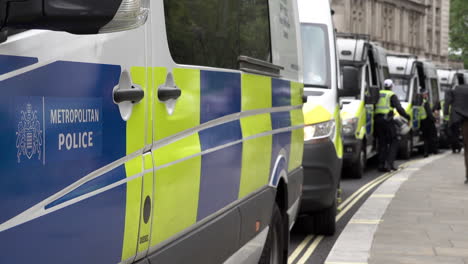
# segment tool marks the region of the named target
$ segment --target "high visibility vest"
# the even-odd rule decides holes
[[[427,102],[427,101],[425,98],[423,101],[423,104],[420,110],[419,115],[419,119],[422,120],[426,119],[427,117],[427,113],[425,109],[425,105]]]
[[[395,93],[389,90],[381,90],[380,93],[380,97],[376,105],[375,115],[376,114],[387,114],[394,111],[394,109],[391,105],[391,97],[396,94]]]
[[[448,107],[448,109],[447,113],[443,112],[444,118],[445,121],[449,121],[450,119],[450,117],[452,109],[452,105],[451,103]],[[442,104],[442,110],[445,109],[445,101],[443,101]]]

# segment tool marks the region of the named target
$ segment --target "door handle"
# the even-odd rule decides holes
[[[145,94],[143,89],[138,85],[132,83],[130,73],[125,69],[121,74],[118,85],[115,86],[112,92],[112,98],[115,104],[117,104],[121,116],[124,121],[128,121],[132,114],[133,108],[135,104],[139,102],[143,99]]]
[[[134,104],[140,102],[144,97],[144,91],[140,88],[136,88],[135,86],[131,86],[131,89],[120,89],[114,90],[113,94],[113,98],[116,103],[128,102],[132,102]]]
[[[176,86],[170,86],[162,85],[164,86],[160,86],[158,90],[158,98],[161,102],[165,102],[171,100],[171,99],[174,100],[178,99],[181,95],[181,90]]]

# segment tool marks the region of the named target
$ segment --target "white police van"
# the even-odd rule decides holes
[[[306,0],[299,0],[299,14],[301,25],[301,39],[302,37],[304,83],[305,87],[304,93],[308,100],[304,105],[303,109],[305,121],[304,138],[304,157],[303,161],[304,173],[304,178],[301,208],[301,213],[309,215],[307,223],[309,230],[316,234],[332,235],[335,231],[335,221],[343,153],[340,112],[337,93],[340,86],[339,63],[336,51],[336,40],[329,0],[310,1]]]
[[[0,2],[0,27],[3,38],[0,48],[0,143],[3,152],[0,167],[0,263],[286,263],[290,232],[299,209],[302,182],[303,124],[302,52],[296,1],[272,0],[241,1],[229,0],[27,0]]]
[[[377,154],[376,143],[374,136],[374,115],[375,105],[379,98],[379,92],[383,87],[384,80],[389,77],[389,73],[386,55],[386,50],[377,44],[369,41],[369,35],[339,33],[338,36],[338,47],[340,59],[340,65],[343,76],[343,88],[340,92],[340,103],[342,104],[341,117],[343,121],[342,129],[344,150],[343,159],[343,171],[350,176],[360,179],[363,175],[367,160]]]
[[[436,69],[433,63],[424,59],[420,59],[416,56],[407,54],[388,54],[388,61],[391,77],[394,83],[393,91],[398,97],[402,106],[411,117],[410,132],[400,140],[399,155],[404,159],[410,158],[415,147],[421,147],[424,143],[422,136],[421,125],[423,101],[420,93],[421,89],[426,89],[429,93],[429,101],[431,108],[440,103],[441,93],[441,89],[439,86],[439,82]]]

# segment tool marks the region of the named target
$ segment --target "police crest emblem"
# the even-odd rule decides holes
[[[21,157],[24,156],[29,160],[33,158],[33,156],[37,155],[37,159],[41,161],[41,148],[43,143],[42,138],[42,134],[41,125],[37,117],[37,111],[33,110],[32,106],[29,102],[26,106],[26,110],[21,110],[21,115],[16,134],[17,136],[16,146],[17,148],[17,160],[19,164],[21,161]]]

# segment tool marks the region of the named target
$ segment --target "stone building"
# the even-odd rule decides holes
[[[450,0],[330,0],[335,13],[334,20],[338,32],[357,33],[370,35],[371,40],[381,43],[383,47],[391,51],[414,54],[431,60],[445,66],[448,62],[449,18]]]

